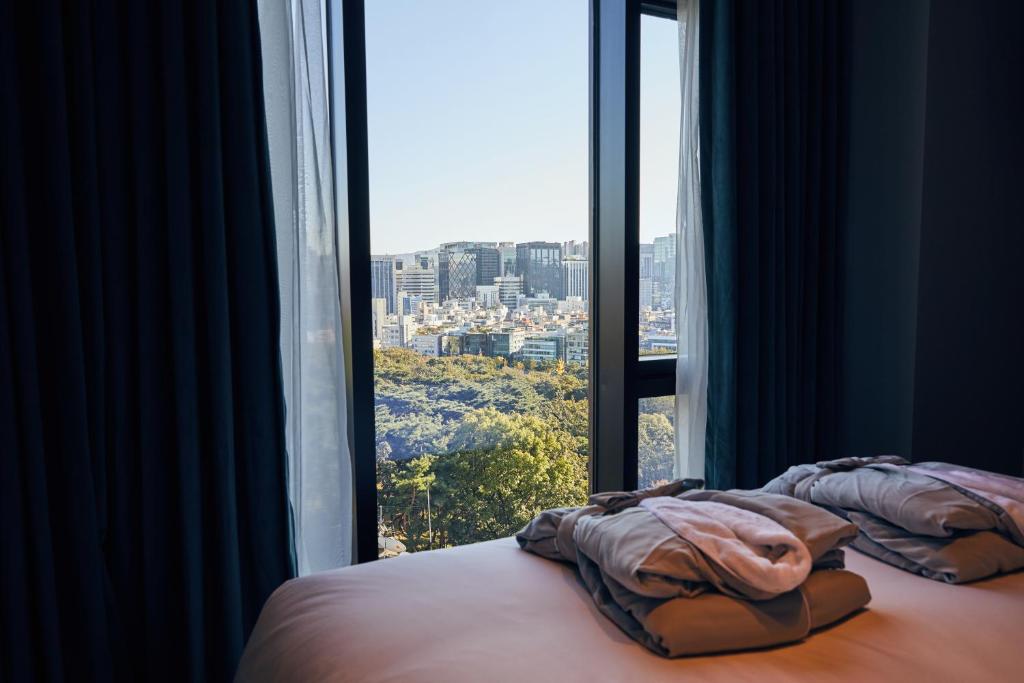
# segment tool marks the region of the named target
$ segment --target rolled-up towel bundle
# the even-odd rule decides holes
[[[860,532],[851,547],[902,569],[948,583],[962,583],[1024,568],[1024,480],[951,464],[930,462],[914,464],[893,455],[867,458],[847,458],[795,466],[764,486],[761,491],[786,495],[824,507],[857,524]]]
[[[681,490],[606,495],[601,502],[629,500],[611,511],[596,503],[585,508],[545,511],[516,536],[522,548],[552,559],[574,562],[599,609],[629,635],[660,655],[671,657],[765,647],[800,640],[812,630],[842,618],[865,606],[871,597],[864,579],[843,569],[842,547],[856,536],[855,526],[820,508],[786,497],[761,492]]]

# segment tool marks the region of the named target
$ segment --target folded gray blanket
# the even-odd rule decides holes
[[[792,498],[759,492],[692,490],[693,483],[677,482],[657,489],[592,497],[588,507],[551,510],[541,513],[516,536],[522,548],[548,558],[574,563],[599,609],[629,635],[660,655],[670,657],[772,646],[804,638],[811,630],[835,621],[863,607],[871,598],[864,580],[843,569],[842,547],[856,537],[856,526],[824,510]],[[776,585],[750,569],[765,566],[765,576],[789,551],[793,566],[780,573],[790,583]],[[803,574],[793,573],[801,565]]]
[[[1024,530],[1019,525],[1021,501],[1009,498],[1019,492],[1018,479],[940,463],[911,464],[895,455],[869,458],[848,458],[795,466],[765,485],[761,491],[791,496],[827,508],[859,526],[859,536],[851,543],[854,548],[897,567],[947,583],[962,583],[1024,568]]]

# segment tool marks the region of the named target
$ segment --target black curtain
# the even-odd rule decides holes
[[[255,1],[138,2],[131,0],[36,0],[0,3],[0,450],[0,680],[223,680],[231,678],[246,638],[267,595],[294,572],[287,497],[277,280]]]
[[[844,41],[839,3],[814,0],[701,0],[700,104],[702,192],[709,305],[709,409],[706,456],[708,485],[718,488],[759,486],[789,465],[834,456],[838,421],[838,363],[840,284],[840,222],[845,158],[841,83],[844,79]]]

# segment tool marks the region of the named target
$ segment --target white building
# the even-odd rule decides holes
[[[411,345],[414,350],[421,355],[432,357],[437,357],[441,355],[442,339],[444,335],[440,334],[427,334],[423,335],[414,335],[411,341]]]
[[[552,315],[557,311],[559,300],[549,297],[545,291],[540,293],[544,296],[530,297],[523,295],[517,296],[516,308],[539,315]]]
[[[517,276],[507,276],[505,277],[499,277],[494,279],[494,284],[498,289],[498,295],[500,303],[510,308],[515,308],[517,305],[517,299],[523,292],[523,287],[522,278]]]
[[[569,256],[562,260],[563,278],[563,292],[565,298],[578,297],[583,300],[588,300],[588,260],[580,256]]]
[[[424,302],[437,302],[437,278],[434,268],[404,267],[395,272],[396,287],[397,291],[406,293],[411,296],[417,297]]]
[[[392,322],[385,325],[382,332],[381,343],[382,348],[399,348],[408,346],[411,342],[417,327],[414,320],[409,316],[399,316],[397,322]]]
[[[500,294],[498,285],[478,285],[476,288],[476,295],[477,303],[482,307],[486,309],[496,308],[500,303]]]
[[[514,242],[500,242],[497,247],[499,254],[499,276],[506,277],[510,277],[516,275],[516,246]]]
[[[587,365],[589,357],[589,336],[587,328],[570,330],[566,335],[565,347],[566,359],[567,363],[573,363],[581,365]]]
[[[373,329],[373,338],[376,340],[381,340],[383,336],[383,327],[388,323],[387,308],[387,300],[384,298],[373,298],[371,301],[371,309]]]
[[[585,259],[589,258],[589,242],[587,241],[578,242],[574,240],[562,243],[563,254],[563,258],[570,256],[579,256]]]

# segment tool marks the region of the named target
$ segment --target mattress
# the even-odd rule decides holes
[[[874,597],[869,608],[796,644],[758,651],[664,660],[633,641],[599,613],[571,567],[526,553],[511,538],[455,548],[414,554],[292,580],[278,589],[266,603],[241,660],[238,675],[240,681],[520,681],[693,681],[708,682],[837,681],[1024,681],[1024,572],[956,587],[909,574],[855,552],[847,552],[847,568],[866,577]]]

